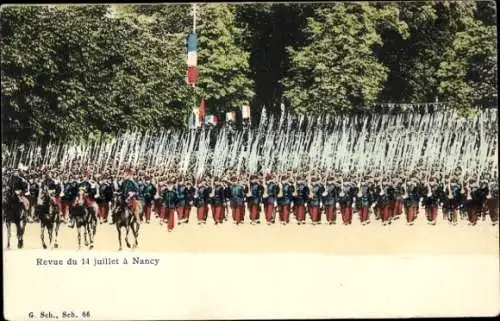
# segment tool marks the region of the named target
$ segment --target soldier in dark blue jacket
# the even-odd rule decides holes
[[[149,224],[155,195],[157,194],[157,190],[155,186],[152,182],[151,180],[151,176],[147,175],[143,187],[143,191],[142,193],[144,201],[144,213],[145,219],[147,224]]]
[[[291,209],[293,206],[293,196],[295,189],[294,184],[290,183],[288,175],[286,174],[282,176],[278,186],[279,190],[277,199],[278,203],[278,209],[280,218],[280,222],[284,225],[289,224],[289,218]]]
[[[41,191],[42,190],[46,188],[52,192],[54,196],[54,201],[57,206],[57,208],[59,211],[60,218],[62,221],[66,221],[63,215],[61,206],[62,204],[61,198],[62,186],[61,182],[57,179],[56,180],[55,172],[51,172],[47,173],[45,179],[42,183],[40,187]]]
[[[32,175],[29,180],[28,198],[30,206],[28,220],[29,222],[38,221],[38,219],[35,215],[35,206],[36,206],[39,193],[40,189],[40,185],[38,181],[38,179],[35,179],[35,175]]]
[[[299,175],[296,179],[296,183],[294,199],[294,206],[295,214],[297,221],[298,225],[302,225],[305,224],[306,214],[306,206],[309,201],[309,196],[310,192],[306,182],[305,181],[305,177]]]
[[[416,177],[411,176],[408,181],[403,184],[403,194],[402,198],[405,211],[406,215],[407,225],[413,225],[416,218],[417,217],[418,205],[420,201],[420,191]]]
[[[70,216],[70,210],[77,196],[78,192],[78,184],[75,179],[72,179],[68,173],[63,178],[62,186],[61,207],[61,213],[64,219],[69,218],[71,221],[72,219]]]
[[[206,224],[208,213],[208,205],[210,202],[210,198],[211,188],[208,183],[206,179],[201,179],[195,187],[194,204],[197,209],[197,214],[198,224]]]
[[[369,224],[369,210],[371,206],[370,190],[370,186],[369,177],[365,176],[362,182],[359,183],[358,188],[358,193],[356,199],[356,206],[359,210],[361,224],[364,225]]]
[[[391,224],[393,219],[395,215],[397,197],[396,194],[396,185],[393,179],[393,178],[388,177],[386,181],[387,186],[386,188],[388,203],[387,201],[388,215],[388,223]]]
[[[264,187],[259,183],[257,175],[252,175],[248,178],[250,178],[249,187],[247,195],[247,205],[249,212],[249,216],[251,224],[260,224],[260,217],[261,205],[263,202],[263,195]]]
[[[457,201],[460,196],[460,185],[456,183],[456,179],[453,177],[445,177],[443,193],[440,198],[443,215],[443,219],[448,221],[450,225],[451,224],[456,225],[458,222],[457,218],[458,218],[457,212],[459,203]]]
[[[172,178],[168,178],[166,186],[162,194],[163,205],[161,217],[163,222],[166,220],[168,224],[167,228],[170,233],[175,225],[175,211],[177,207],[178,203],[177,195],[178,194],[174,186],[174,182]]]
[[[9,190],[9,197],[12,197],[14,194],[25,195],[28,191],[29,184],[25,177],[24,173],[21,170],[17,169],[15,170],[14,170],[12,175],[10,176],[8,184]]]
[[[195,185],[194,187],[192,183],[194,179],[190,177],[185,180],[185,184],[187,191],[187,199],[185,207],[185,222],[189,224],[190,215],[193,204],[194,206],[194,201],[196,190]]]
[[[353,207],[357,191],[356,185],[351,181],[349,177],[346,176],[341,184],[342,188],[339,194],[339,199],[340,211],[342,216],[342,220],[344,225],[350,225],[352,222],[352,217]]]
[[[217,177],[212,178],[211,186],[210,201],[212,214],[215,224],[222,224],[224,220],[225,216],[225,212],[227,200],[227,190],[225,184]]]
[[[425,207],[426,215],[429,224],[436,225],[437,220],[437,216],[439,205],[441,202],[441,198],[443,194],[441,187],[438,183],[436,177],[431,177],[428,182],[425,194],[423,196],[423,202]]]
[[[480,214],[486,200],[485,191],[481,187],[476,177],[471,177],[466,187],[467,193],[467,198],[465,202],[465,207],[467,211],[469,221],[468,225],[476,226],[478,219]]]
[[[188,197],[188,189],[185,184],[183,179],[180,176],[177,180],[178,183],[175,189],[177,196],[177,203],[176,208],[177,212],[178,224],[179,225],[183,223],[187,223],[186,206],[189,202]]]
[[[322,196],[322,200],[326,216],[327,223],[331,225],[332,224],[336,224],[336,205],[340,188],[335,182],[334,176],[329,175],[325,185],[325,189]]]
[[[267,224],[270,225],[275,223],[275,209],[277,206],[277,196],[279,192],[278,186],[274,180],[273,175],[267,174],[264,180],[264,185],[263,200],[265,216]]]
[[[107,222],[108,220],[110,206],[111,200],[112,202],[114,192],[112,183],[108,176],[104,176],[98,183],[99,187],[99,197],[98,202],[100,218],[101,223],[103,222]]]
[[[486,197],[486,204],[491,221],[492,225],[494,226],[498,223],[499,217],[499,188],[498,181],[496,181],[494,177],[490,179],[488,189]]]
[[[120,184],[121,198],[123,202],[129,201],[130,206],[132,211],[135,215],[138,222],[140,221],[140,214],[142,210],[141,204],[138,201],[140,190],[139,186],[135,179],[133,178],[133,174],[132,170],[128,170],[126,179]]]
[[[310,191],[308,209],[309,207],[309,212],[312,223],[312,225],[316,225],[321,223],[321,219],[320,210],[322,206],[322,196],[325,190],[324,185],[320,181],[318,176],[314,175],[311,179],[311,183],[309,189]]]
[[[232,210],[232,214],[234,222],[237,225],[244,223],[245,205],[245,196],[248,187],[245,186],[244,182],[240,180],[238,176],[232,176],[230,180],[231,180],[231,184],[229,186],[230,205]]]
[[[144,177],[141,172],[141,174],[137,176],[137,181],[138,189],[137,198],[136,196],[137,201],[140,205],[140,207],[142,210],[139,215],[140,217],[140,221],[143,222],[144,218],[144,207],[145,207],[144,191],[145,186]]]
[[[394,220],[399,219],[403,211],[403,205],[402,196],[404,192],[403,190],[403,186],[404,178],[401,176],[395,176],[393,180],[394,194],[394,199],[395,199],[393,212],[392,215],[392,219]]]

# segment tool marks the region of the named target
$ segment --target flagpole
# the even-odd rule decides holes
[[[197,35],[196,34],[196,29],[197,15],[196,17],[197,11],[197,7],[195,3],[193,3],[192,6],[193,24],[193,34]],[[193,93],[193,110],[197,108],[196,105],[196,95],[195,86],[195,82],[192,83]],[[200,118],[199,114],[195,117],[198,117],[198,120],[200,120]],[[196,125],[196,122],[195,123]]]
[[[196,17],[197,19],[196,12],[197,14],[196,8],[197,10],[196,4],[194,4],[192,5],[193,11],[193,33],[196,33],[196,24],[197,20]]]

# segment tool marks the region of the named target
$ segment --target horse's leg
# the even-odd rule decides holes
[[[8,220],[6,220],[7,232],[8,237],[7,244],[7,249],[10,249],[11,230],[11,222]]]
[[[88,216],[84,221],[82,225],[83,225],[84,238],[84,242],[85,246],[87,246],[89,245],[88,238]]]
[[[84,227],[83,225],[84,241],[84,245],[87,246],[89,245],[89,241],[88,228],[85,223]]]
[[[24,243],[24,236],[25,230],[27,223],[27,221],[26,214],[22,217],[21,221],[20,238],[20,242],[21,248],[23,247]]]
[[[130,230],[130,222],[127,222],[126,231],[125,241],[128,248],[132,247],[131,246],[129,242],[128,237]]]
[[[121,233],[121,229],[119,225],[118,224],[117,222],[116,224],[116,228],[118,233],[119,247],[119,251],[122,251],[122,246]]]
[[[91,216],[89,217],[88,226],[88,232],[89,236],[90,246],[89,248],[92,249],[94,245],[93,246],[94,240],[94,236],[96,232],[97,216],[97,209],[95,206],[93,209],[92,207]]]
[[[53,236],[54,224],[52,221],[51,224],[50,222],[47,228],[49,237],[49,245],[52,247]]]
[[[141,225],[137,222],[136,221],[135,227],[133,231],[135,240],[134,248],[137,248],[138,246],[138,238],[140,226]]]
[[[23,246],[23,240],[24,228],[23,221],[21,218],[16,224],[16,228],[18,243],[18,247],[20,250]]]
[[[94,247],[93,242],[93,235],[94,237],[93,229],[94,221],[91,217],[91,220],[87,226],[87,229],[89,237],[89,241],[90,245],[89,244],[89,249],[92,249]]]
[[[45,225],[44,224],[43,220],[40,221],[41,231],[41,236],[42,246],[45,250],[47,247],[47,246],[44,240]]]
[[[58,232],[61,221],[60,218],[56,218],[54,234],[54,243],[53,247],[56,248],[58,248]]]
[[[78,222],[77,227],[78,243],[78,248],[80,251],[81,247],[81,226]]]

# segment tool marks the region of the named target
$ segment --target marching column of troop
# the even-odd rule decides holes
[[[479,218],[489,215],[493,226],[498,222],[498,181],[491,175],[461,177],[459,173],[448,175],[437,173],[420,173],[415,171],[386,176],[379,173],[368,173],[356,176],[339,173],[323,175],[314,172],[307,175],[289,172],[272,175],[239,175],[230,172],[222,177],[205,177],[198,179],[176,175],[163,175],[157,170],[141,170],[127,169],[114,176],[108,172],[79,174],[61,173],[53,170],[31,171],[26,174],[16,172],[10,183],[12,189],[24,192],[30,203],[30,219],[35,220],[33,208],[41,189],[47,188],[53,191],[63,221],[73,225],[69,210],[74,204],[78,193],[83,192],[88,206],[95,206],[101,223],[113,223],[113,209],[115,196],[123,198],[132,197],[132,207],[141,206],[140,220],[149,223],[153,212],[160,220],[160,224],[166,223],[168,231],[173,231],[176,219],[178,225],[189,223],[192,206],[196,209],[197,224],[205,224],[210,216],[216,225],[225,223],[230,215],[235,225],[243,224],[247,215],[251,224],[259,224],[263,213],[265,222],[270,225],[278,221],[284,225],[289,224],[292,214],[299,225],[305,224],[307,215],[312,225],[321,224],[323,215],[327,224],[336,224],[338,213],[344,225],[351,225],[354,212],[358,214],[362,225],[369,224],[371,214],[384,225],[390,224],[404,214],[407,225],[413,225],[422,207],[427,221],[431,225],[437,224],[438,210],[442,210],[443,218],[453,225],[457,225],[459,217],[468,220],[469,225],[476,225]]]

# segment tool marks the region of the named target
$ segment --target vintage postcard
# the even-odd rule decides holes
[[[5,5],[1,7],[2,215],[4,317],[8,320],[122,320],[372,318],[494,316],[499,314],[499,220],[496,7],[495,2],[417,2],[234,3]]]

